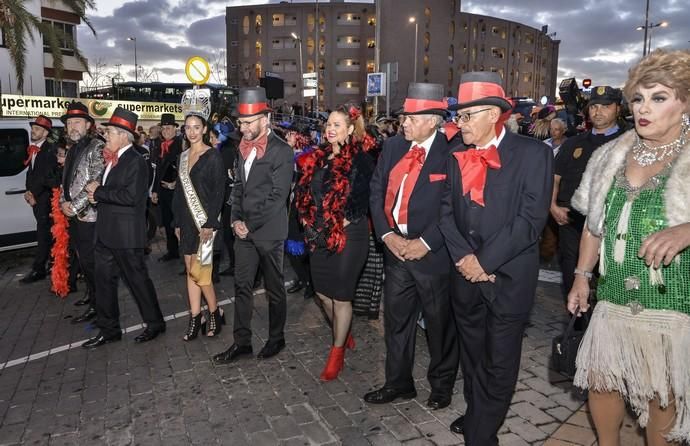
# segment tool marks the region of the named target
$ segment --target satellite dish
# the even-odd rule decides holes
[[[541,105],[547,105],[548,103],[548,97],[546,96],[542,96],[540,100]]]

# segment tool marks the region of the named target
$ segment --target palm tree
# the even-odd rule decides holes
[[[4,42],[9,52],[10,59],[15,69],[18,90],[23,90],[27,37],[33,42],[35,38],[34,31],[42,35],[52,57],[56,78],[60,80],[64,68],[61,42],[66,39],[64,33],[56,29],[49,23],[44,23],[41,19],[28,12],[25,6],[25,0],[1,0],[0,5],[0,28],[4,37]],[[95,9],[95,0],[63,0],[62,3],[73,13],[79,16],[82,21],[88,26],[95,36],[96,32],[86,15],[86,10]],[[66,43],[74,51],[74,55],[88,72],[88,64],[86,58],[80,53],[73,40]]]

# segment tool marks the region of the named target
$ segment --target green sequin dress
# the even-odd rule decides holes
[[[597,289],[598,300],[605,300],[618,305],[635,306],[639,309],[671,310],[690,314],[690,249],[680,253],[678,259],[660,269],[664,284],[650,284],[650,269],[645,263],[644,259],[637,256],[638,250],[646,237],[667,227],[663,197],[669,168],[651,179],[642,187],[635,189],[629,185],[622,170],[616,176],[615,182],[609,191],[606,200],[606,209],[603,256],[606,263],[606,274],[600,277]],[[617,228],[625,202],[633,199],[627,234],[622,235],[618,233]],[[614,260],[614,248],[616,239],[625,238],[625,256],[623,262],[619,263]]]

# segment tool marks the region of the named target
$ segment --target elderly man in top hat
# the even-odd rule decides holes
[[[89,308],[81,315],[71,320],[73,324],[89,321],[97,315],[93,305],[95,290],[95,262],[94,258],[95,238],[95,230],[97,214],[96,208],[88,199],[87,184],[94,181],[100,181],[104,168],[102,150],[105,143],[93,133],[94,121],[85,105],[79,102],[73,102],[68,105],[67,113],[60,118],[66,127],[66,134],[73,145],[67,154],[64,166],[62,182],[61,205],[63,213],[71,219],[69,227],[70,239],[74,241],[82,273],[87,283]]]
[[[426,404],[433,409],[440,409],[450,405],[457,369],[458,352],[450,311],[449,290],[449,279],[451,264],[438,223],[441,198],[444,188],[449,150],[445,135],[437,130],[444,122],[446,104],[442,84],[410,83],[403,110],[403,133],[386,140],[371,183],[370,209],[376,233],[385,245],[384,315],[386,348],[386,381],[383,387],[364,396],[366,402],[377,404],[393,402],[396,398],[413,399],[416,395],[412,372],[413,368],[417,322],[420,310],[426,323],[430,360],[427,376],[431,386],[431,393]]]
[[[465,443],[470,446],[498,446],[497,433],[505,418],[518,376],[523,335],[533,303],[538,278],[539,260],[538,239],[547,220],[553,179],[552,170],[553,157],[551,149],[542,142],[508,132],[503,125],[512,107],[505,96],[500,75],[490,72],[469,72],[461,77],[457,104],[450,108],[458,111],[456,121],[465,143],[455,148],[448,162],[448,175],[441,207],[441,230],[456,271],[451,276],[451,306],[457,327],[467,412],[451,424],[451,431],[464,434]]]
[[[620,136],[627,129],[619,127],[617,120],[619,115],[622,96],[620,90],[607,86],[593,87],[587,109],[592,126],[591,130],[573,137],[564,142],[555,161],[554,184],[551,207],[551,213],[558,226],[558,249],[561,271],[563,276],[562,289],[564,302],[567,301],[567,296],[573,285],[578,258],[580,241],[584,227],[585,217],[571,206],[570,202],[575,191],[579,186],[587,164],[594,151],[607,142]]]
[[[37,225],[36,231],[37,239],[37,249],[31,272],[19,281],[25,284],[35,282],[46,277],[46,264],[49,258],[52,239],[51,232],[51,204],[52,188],[60,185],[55,176],[57,164],[56,147],[46,140],[52,128],[52,120],[40,114],[31,124],[30,144],[27,148],[27,158],[24,163],[28,167],[26,177],[26,190],[24,197],[27,203],[32,209]]]
[[[146,329],[134,339],[140,343],[152,340],[166,329],[154,286],[149,276],[144,258],[144,249],[146,242],[146,207],[148,196],[148,182],[149,174],[147,162],[133,146],[134,136],[138,115],[118,106],[106,125],[106,143],[103,153],[105,165],[102,181],[88,183],[87,189],[90,202],[97,204],[99,216],[96,223],[96,303],[98,335],[81,345],[85,348],[94,348],[121,339],[122,333],[119,322],[118,283],[121,276],[129,289],[146,324]]]
[[[173,224],[174,217],[173,212],[173,197],[178,174],[177,169],[178,158],[182,151],[182,137],[176,135],[177,125],[174,114],[164,112],[161,116],[160,130],[161,138],[159,143],[154,144],[151,154],[151,159],[156,167],[151,199],[152,203],[160,205],[162,223],[166,234],[166,244],[167,252],[157,260],[165,262],[180,258],[178,240],[175,234]]]
[[[240,89],[237,124],[243,136],[239,145],[240,157],[232,195],[231,224],[236,237],[235,244],[235,289],[234,342],[226,351],[214,356],[213,361],[217,364],[226,364],[253,352],[251,323],[253,308],[253,284],[259,266],[263,273],[269,308],[269,338],[257,357],[261,359],[267,359],[277,354],[285,347],[284,330],[286,319],[286,292],[284,286],[283,263],[284,242],[287,236],[287,203],[293,172],[293,155],[290,146],[269,129],[271,109],[267,106],[265,89],[260,87]]]

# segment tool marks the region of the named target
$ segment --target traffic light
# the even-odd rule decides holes
[[[583,86],[583,88],[587,89],[591,87],[592,83],[592,80],[590,79],[584,79],[582,84]]]

